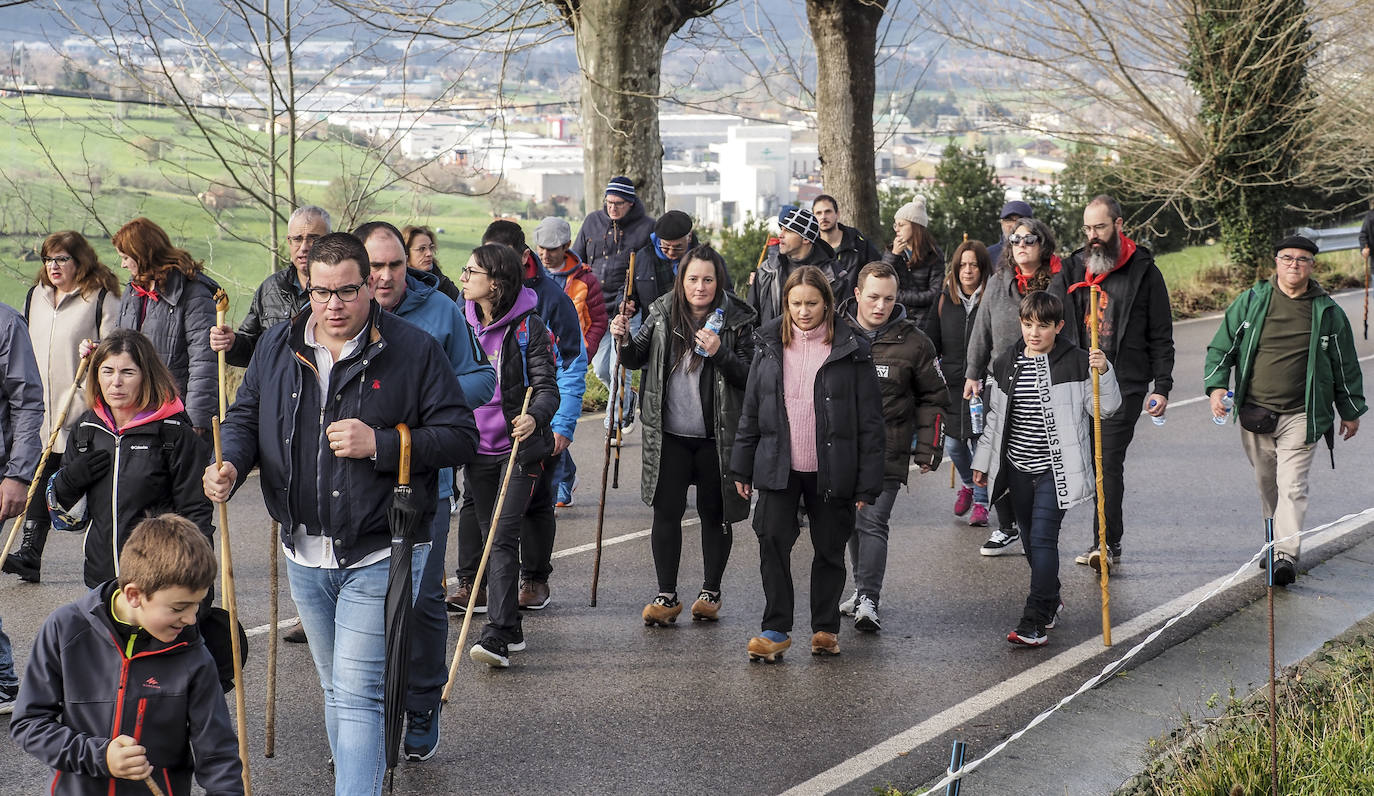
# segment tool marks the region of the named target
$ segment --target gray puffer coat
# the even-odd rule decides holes
[[[217,358],[209,343],[209,331],[216,319],[214,294],[220,286],[204,273],[190,280],[177,269],[170,269],[157,289],[158,299],[144,299],[130,285],[120,300],[118,327],[138,330],[148,337],[173,376],[193,427],[207,430],[218,407]]]

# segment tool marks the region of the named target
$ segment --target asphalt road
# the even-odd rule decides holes
[[[873,763],[848,762],[843,793],[869,793],[877,786],[913,787],[943,774],[952,737],[968,741],[970,758],[985,751],[1099,670],[1128,638],[1114,637],[1115,651],[1101,648],[1099,590],[1092,572],[1071,562],[1090,543],[1091,505],[1071,510],[1061,536],[1061,575],[1068,612],[1045,649],[1013,648],[1004,637],[1015,624],[1028,583],[1028,568],[1019,556],[987,558],[977,553],[986,533],[953,516],[947,463],[934,474],[916,475],[895,508],[880,634],[841,633],[842,656],[827,660],[806,655],[809,545],[803,540],[796,552],[798,645],[777,666],[748,663],[744,646],[757,629],[763,606],[756,546],[748,523],[737,524],[733,556],[725,577],[722,622],[645,629],[639,612],[656,591],[647,535],[652,513],[638,498],[638,433],[623,450],[621,488],[608,491],[598,607],[588,607],[601,455],[600,422],[583,422],[574,446],[583,479],[575,507],[560,511],[552,606],[525,617],[528,650],[514,655],[512,669],[493,671],[462,658],[453,701],[444,712],[442,750],[428,763],[400,765],[395,782],[398,793],[759,793],[817,789],[806,781],[911,728],[934,728],[908,753]],[[1263,543],[1254,478],[1240,448],[1238,427],[1214,427],[1200,392],[1203,350],[1218,324],[1215,318],[1177,324],[1177,387],[1163,428],[1142,417],[1128,461],[1124,561],[1111,580],[1112,618],[1117,627],[1233,569]],[[263,759],[269,539],[267,519],[253,479],[232,502],[230,511],[241,622],[255,630],[246,676],[252,773],[257,793],[327,793],[331,782],[320,689],[306,648],[281,645],[276,757]],[[50,541],[41,586],[0,580],[0,608],[21,665],[39,623],[49,611],[81,593],[79,538],[56,536]],[[1338,443],[1336,472],[1323,449],[1315,460],[1308,525],[1325,523],[1371,505],[1363,477],[1374,465],[1367,428],[1350,443]],[[0,743],[0,793],[46,790],[47,769],[18,752],[7,735]],[[1161,639],[1161,648],[1186,638],[1258,596],[1244,587],[1212,601]],[[998,684],[1075,648],[1091,653],[1032,687],[1008,696]],[[680,591],[690,601],[701,572],[699,540],[692,525],[686,529]],[[1359,339],[1361,295],[1352,293],[1339,299],[1353,319],[1361,357],[1374,357],[1374,345]],[[283,584],[282,617],[295,615]],[[456,643],[460,619],[453,619],[449,645]]]

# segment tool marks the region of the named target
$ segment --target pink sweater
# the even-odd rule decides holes
[[[804,332],[794,324],[792,328],[792,342],[783,349],[784,400],[790,429],[791,455],[791,469],[800,472],[816,472],[818,468],[816,439],[817,429],[814,400],[814,382],[819,369],[830,353],[831,345],[825,339],[825,329],[820,327]]]

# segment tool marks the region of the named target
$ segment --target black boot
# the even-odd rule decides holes
[[[40,582],[40,574],[41,560],[50,527],[47,523],[40,523],[34,520],[26,520],[23,527],[23,537],[19,550],[7,556],[0,568],[4,573],[17,574],[21,580],[34,583]]]

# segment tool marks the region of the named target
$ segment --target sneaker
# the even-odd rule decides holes
[[[969,487],[961,487],[957,493],[953,511],[956,516],[961,516],[968,512],[973,503],[973,490]]]
[[[1044,629],[1023,618],[1015,630],[1011,631],[1007,636],[1008,642],[1017,645],[1035,647],[1044,646],[1049,641]]]
[[[1091,566],[1096,571],[1100,565],[1094,565],[1092,561],[1098,549],[1097,545],[1095,545],[1087,551],[1075,557],[1075,564]],[[1121,555],[1121,545],[1109,546],[1112,554],[1109,564],[1109,568],[1120,563]]]
[[[702,589],[692,606],[691,612],[693,621],[718,621],[721,604],[721,595],[719,591],[714,592]]]
[[[437,752],[440,739],[439,709],[435,708],[422,712],[406,711],[407,724],[403,747],[406,760],[414,762],[422,762],[431,759]]]
[[[854,627],[858,630],[866,632],[877,632],[881,628],[877,610],[877,606],[873,599],[865,595],[859,598],[855,610],[855,618]]]
[[[1114,567],[1119,565],[1121,557],[1121,550],[1119,546],[1109,546],[1110,555],[1105,561],[1096,547],[1087,552],[1087,565],[1091,567],[1095,572],[1101,572],[1101,568],[1105,563],[1109,572]]]
[[[621,420],[621,430],[622,436],[627,436],[633,432],[636,428],[635,415],[635,411],[638,401],[638,392],[632,389],[629,394],[630,398],[623,416]]]
[[[1297,573],[1295,565],[1292,559],[1285,554],[1277,554],[1274,566],[1273,579],[1274,585],[1278,587],[1286,587],[1295,582]]]
[[[842,615],[851,616],[855,615],[856,608],[859,597],[857,589],[850,598],[839,605],[839,611]]]
[[[574,498],[573,494],[580,483],[580,478],[575,475],[571,484],[565,483],[559,484],[557,494],[557,498],[555,504],[556,508],[566,508],[574,505]]]
[[[682,610],[682,605],[675,595],[658,594],[643,610],[642,617],[645,626],[653,626],[668,627],[671,623],[675,623]]]
[[[811,640],[811,651],[813,655],[823,655],[836,656],[840,654],[840,649],[837,634],[831,633],[824,631],[817,631],[813,636]]]
[[[782,659],[783,654],[791,645],[790,636],[776,631],[765,631],[764,633],[751,639],[748,643],[747,649],[750,662],[761,661],[772,663]]]
[[[987,540],[983,544],[980,549],[980,553],[985,556],[997,556],[1017,553],[1019,550],[1011,548],[1019,539],[1019,533],[1014,529],[1000,529],[994,530]]]
[[[470,658],[475,662],[484,663],[493,668],[508,668],[510,664],[509,657],[509,649],[507,645],[494,638],[483,639],[470,649]]]
[[[18,688],[18,684],[10,686],[0,686],[0,715],[11,714],[17,699]]]
[[[969,527],[987,527],[989,519],[989,512],[987,507],[983,505],[975,505],[970,516],[969,523]]]
[[[298,623],[295,627],[283,633],[282,640],[291,643],[309,643],[303,625]]]
[[[541,610],[547,607],[551,601],[550,589],[547,583],[530,580],[525,580],[520,583],[518,600],[520,609],[529,610]]]
[[[523,651],[528,647],[524,636],[522,627],[517,627],[515,634],[515,640],[507,643],[507,652],[519,652]]]
[[[1047,631],[1055,628],[1059,621],[1065,609],[1065,605],[1062,600],[1060,600],[1053,615],[1048,623],[1043,627]]]
[[[451,590],[446,597],[446,605],[448,611],[461,614],[466,612],[468,604],[471,600],[473,580],[469,578],[459,578],[458,585]],[[478,592],[473,611],[474,615],[487,613],[487,598],[485,585]]]

